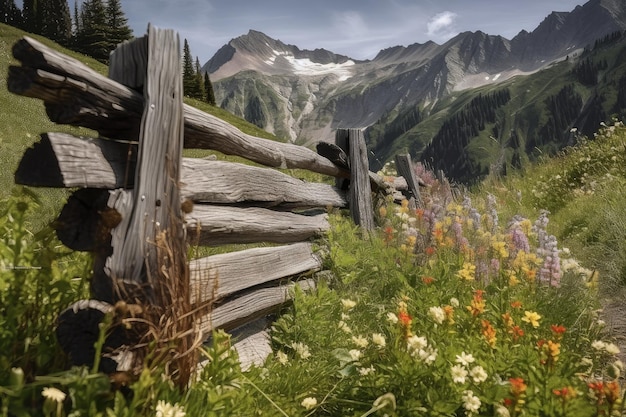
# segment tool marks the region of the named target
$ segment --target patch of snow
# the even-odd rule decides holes
[[[498,73],[500,74],[497,74],[493,77],[493,81],[496,81],[501,75],[501,73]]]
[[[485,80],[488,81],[490,80],[490,77],[489,76],[485,76]]]
[[[292,54],[286,52],[282,52],[274,50],[272,56],[265,61],[268,65],[273,65],[277,57],[281,56],[290,63],[296,75],[315,75],[334,74],[338,76],[340,81],[346,80],[352,76],[352,67],[355,65],[355,61],[349,60],[340,64],[331,63],[325,64],[316,63],[307,58],[296,59]]]

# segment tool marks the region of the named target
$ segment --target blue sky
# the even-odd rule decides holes
[[[326,0],[254,0],[122,0],[122,7],[136,36],[144,35],[148,23],[178,31],[181,38],[189,41],[192,55],[199,57],[201,64],[209,60],[220,47],[251,29],[260,31],[275,39],[306,49],[323,48],[358,59],[372,59],[379,50],[392,46],[426,42],[432,40],[441,44],[460,32],[480,30],[492,35],[501,35],[510,40],[522,29],[532,31],[551,11],[570,11],[578,5],[584,4],[584,0]]]

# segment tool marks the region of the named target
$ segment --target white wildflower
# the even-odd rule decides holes
[[[353,336],[352,339],[353,343],[358,347],[361,348],[365,348],[369,345],[368,339],[362,336]]]
[[[606,344],[604,341],[598,340],[596,340],[592,342],[591,347],[596,350],[605,350]]]
[[[606,343],[605,345],[605,349],[607,353],[614,355],[618,355],[620,353],[620,349],[619,348],[616,344],[612,343]]]
[[[276,352],[276,356],[277,360],[280,364],[285,365],[288,363],[288,356],[285,352],[281,351]]]
[[[352,309],[356,306],[356,302],[352,300],[348,299],[341,299],[341,303],[344,310],[348,311]]]
[[[185,417],[186,414],[183,407],[177,404],[173,405],[169,403],[162,400],[158,400],[156,408],[156,417]]]
[[[458,299],[454,297],[450,299],[450,305],[455,308],[458,308],[460,304]]]
[[[467,390],[463,392],[462,398],[463,402],[463,407],[469,412],[475,412],[479,410],[481,405],[481,402],[479,398],[473,394],[473,391]]]
[[[307,397],[302,400],[301,405],[303,407],[307,410],[310,410],[317,406],[317,399],[314,397]]]
[[[453,365],[451,368],[451,374],[453,382],[461,384],[465,383],[468,372],[463,366],[456,364],[458,365]]]
[[[386,346],[386,340],[384,336],[382,334],[378,333],[373,333],[372,336],[372,341],[378,348],[382,348]]]
[[[398,322],[398,318],[396,314],[392,312],[388,312],[387,315],[387,319],[390,323],[395,324],[399,323]]]
[[[428,313],[429,317],[431,317],[435,323],[440,324],[442,324],[445,319],[445,314],[444,309],[438,306],[434,306],[436,307],[430,307]]]
[[[424,349],[428,345],[426,337],[413,335],[407,339],[407,346],[409,351],[413,351],[421,349]]]
[[[308,346],[300,342],[295,342],[291,345],[299,357],[303,359],[308,359],[311,355]]]
[[[372,366],[371,366],[367,368],[359,368],[358,371],[361,376],[366,376],[374,372],[375,370],[376,369]]]
[[[496,404],[496,407],[495,412],[497,417],[510,417],[510,412],[507,407],[501,404]]]
[[[338,328],[344,332],[349,334],[350,333],[352,332],[351,328],[344,322],[346,321],[341,320],[338,324]]]
[[[474,382],[478,384],[484,382],[487,378],[488,376],[486,372],[482,366],[474,366],[469,372],[469,374],[473,381]]]
[[[467,354],[463,351],[460,355],[456,355],[456,359],[455,362],[464,366],[467,366],[475,361],[475,359],[472,354]]]
[[[352,349],[348,352],[352,360],[353,361],[357,361],[361,358],[362,354],[362,353],[360,350],[356,349]]]
[[[65,400],[66,396],[66,394],[62,391],[54,387],[47,387],[42,390],[42,396],[45,398],[57,403],[61,403]]]

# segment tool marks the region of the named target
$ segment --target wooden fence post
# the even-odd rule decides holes
[[[395,158],[397,173],[406,179],[408,187],[409,202],[413,197],[415,208],[424,208],[419,189],[419,183],[409,154],[398,154]]]
[[[180,48],[178,34],[171,30],[161,30],[149,25],[147,47],[142,39],[123,45],[114,55],[111,75],[131,74],[132,79],[122,79],[135,87],[144,83],[144,110],[139,131],[137,159],[133,190],[118,190],[109,197],[109,206],[116,209],[121,215],[122,221],[112,232],[113,254],[106,260],[105,272],[115,282],[136,287],[141,295],[151,300],[158,276],[157,239],[164,238],[172,242],[184,240],[179,185],[183,138],[183,95],[180,65]],[[186,265],[186,258],[183,250],[182,259],[173,261],[180,265]],[[145,69],[145,80],[141,80],[141,73]],[[143,56],[148,63],[140,62]]]
[[[373,230],[375,226],[374,224],[373,205],[369,172],[369,165],[364,137],[361,129],[338,129],[336,133],[336,144],[343,149],[347,148],[350,164],[350,196],[349,196],[351,216],[354,222],[365,230]]]

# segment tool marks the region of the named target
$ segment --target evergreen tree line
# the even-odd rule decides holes
[[[583,98],[576,92],[574,84],[565,85],[556,95],[549,96],[545,102],[548,113],[548,118],[545,124],[542,125],[536,134],[529,137],[526,143],[526,152],[530,155],[546,152],[549,154],[553,154],[567,144],[570,136],[570,129],[580,114],[583,104]]]
[[[595,41],[594,45],[594,49],[598,47],[605,46],[615,43],[621,40],[623,38],[622,37],[626,36],[626,31],[616,31],[601,38]]]
[[[486,127],[486,123],[496,123],[497,119],[496,110],[510,100],[510,89],[502,89],[490,94],[484,95],[480,94],[471,101],[459,111],[447,119],[438,132],[420,156],[422,161],[429,164],[436,170],[442,169],[446,172],[447,176],[456,181],[468,183],[478,180],[480,176],[486,174],[471,158],[467,150],[471,138],[478,136]]]
[[[68,48],[92,57],[108,65],[109,54],[121,43],[134,37],[128,21],[122,9],[120,0],[84,0],[79,7],[78,1],[74,3],[74,11],[72,20],[67,0],[24,0],[22,11],[17,7],[14,0],[0,0],[0,22],[46,37]],[[183,54],[183,73],[184,95],[206,101],[215,106],[215,97],[208,73],[202,75],[198,58],[193,62],[187,41],[185,38]]]
[[[423,120],[423,116],[418,106],[414,106],[402,112],[388,122],[387,121],[390,117],[390,113],[385,113],[377,122],[365,131],[365,136],[366,142],[374,155],[377,155],[379,151],[386,149],[389,145],[399,137],[419,124]]]
[[[187,39],[184,39],[183,50],[183,85],[184,95],[193,98],[204,101],[212,105],[216,105],[215,97],[213,87],[208,72],[202,73],[198,57],[197,56],[194,62]]]
[[[24,0],[22,10],[16,7],[14,0],[0,0],[0,22],[20,28],[28,32],[44,36],[68,48],[88,55],[104,63],[108,63],[109,53],[120,43],[133,37],[133,33],[129,26],[121,6],[120,0],[84,0],[79,7],[78,3],[74,3],[74,19],[72,20],[67,0]]]
[[[576,65],[572,71],[575,76],[580,83],[587,86],[592,86],[597,84],[598,80],[598,75],[599,71],[608,69],[607,61],[605,59],[600,61],[596,63],[589,57],[585,58],[587,59],[582,60]]]

